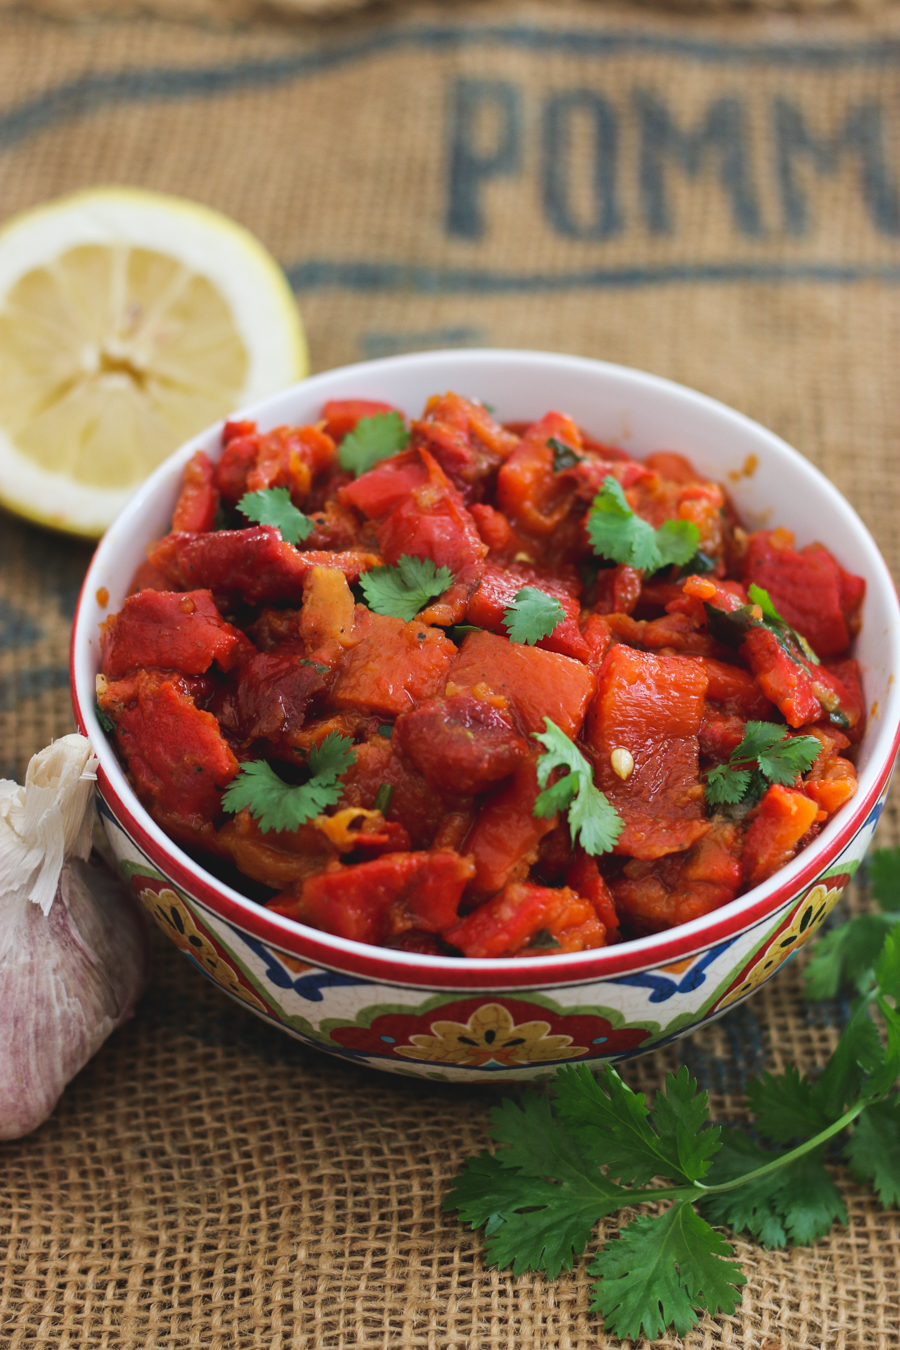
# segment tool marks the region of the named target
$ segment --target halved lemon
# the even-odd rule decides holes
[[[154,467],[184,441],[220,416],[308,375],[307,346],[295,300],[281,269],[253,235],[218,212],[181,199],[135,189],[110,188],[81,192],[20,215],[0,229],[0,503],[48,526],[82,535],[99,536]]]

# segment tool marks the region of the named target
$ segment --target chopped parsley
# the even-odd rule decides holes
[[[430,601],[443,593],[453,580],[453,574],[447,566],[437,568],[432,560],[404,554],[395,566],[380,567],[361,575],[359,583],[370,609],[377,613],[402,618],[409,623]]]
[[[553,472],[557,473],[573,467],[582,461],[584,457],[580,455],[571,447],[554,437],[549,437],[547,443],[553,451]]]
[[[339,801],[343,788],[338,779],[357,760],[350,739],[332,731],[316,746],[312,746],[309,752],[310,778],[305,784],[291,785],[284,782],[265,760],[242,762],[238,776],[227,786],[222,799],[223,809],[232,814],[246,808],[257,821],[263,834],[272,831],[293,831]]]
[[[628,504],[620,484],[610,475],[606,476],[601,493],[596,496],[586,519],[586,529],[595,554],[650,574],[670,565],[683,565],[697,553],[700,537],[698,527],[690,521],[667,520],[657,530],[637,515]]]
[[[399,412],[394,411],[374,414],[360,419],[353,430],[344,437],[339,446],[338,457],[342,468],[353,472],[357,478],[372,468],[376,463],[405,449],[409,441],[409,433]]]
[[[558,599],[535,587],[524,587],[517,592],[511,605],[507,608],[502,621],[512,641],[532,646],[545,637],[549,637],[566,617],[566,612]]]

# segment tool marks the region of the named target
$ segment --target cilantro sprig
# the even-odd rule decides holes
[[[442,594],[453,580],[453,572],[446,566],[437,568],[431,559],[424,559],[404,554],[395,566],[380,567],[361,575],[359,583],[370,609],[379,614],[397,617],[409,622],[433,599]]]
[[[874,968],[887,934],[891,931],[900,932],[900,848],[877,850],[866,863],[870,893],[877,903],[878,911],[859,914],[828,932],[817,942],[814,955],[804,971],[806,995],[813,999],[834,998],[843,986],[849,986],[862,996],[868,993],[875,979]]]
[[[693,522],[667,519],[657,530],[637,515],[628,504],[621,486],[612,475],[606,475],[602,490],[595,498],[586,520],[586,530],[595,554],[650,574],[672,564],[683,565],[697,553],[700,540],[699,530]]]
[[[338,456],[341,467],[354,473],[357,478],[372,468],[376,463],[405,449],[409,441],[409,434],[401,414],[395,411],[374,414],[360,419],[353,430],[344,437],[338,448]]]
[[[573,843],[580,844],[588,854],[597,855],[610,852],[624,827],[622,819],[604,794],[594,785],[592,766],[575,744],[550,718],[545,716],[546,732],[533,735],[546,748],[537,761],[537,782],[543,790],[534,801],[533,814],[539,818],[545,818],[567,810],[569,829]],[[553,770],[568,770],[550,787],[546,786]]]
[[[487,1261],[519,1272],[542,1269],[553,1279],[584,1253],[597,1221],[623,1208],[650,1204],[663,1212],[638,1215],[595,1255],[587,1270],[597,1278],[591,1308],[603,1314],[606,1331],[620,1338],[657,1340],[669,1325],[685,1336],[703,1311],[733,1313],[746,1280],[730,1245],[711,1224],[751,1234],[767,1247],[810,1244],[848,1216],[825,1161],[843,1135],[843,1155],[857,1179],[871,1184],[883,1206],[900,1204],[900,1011],[900,931],[882,932],[882,945],[872,961],[870,987],[856,1007],[832,1055],[815,1083],[792,1067],[751,1081],[746,1091],[755,1131],[726,1130],[710,1123],[707,1097],[683,1067],[649,1103],[608,1066],[595,1078],[586,1064],[562,1067],[554,1081],[551,1098],[533,1093],[493,1108],[490,1133],[501,1149],[469,1158],[442,1203],[474,1228],[484,1226]],[[873,858],[873,870],[890,912],[900,918],[900,849]],[[889,887],[882,879],[889,866],[894,877]],[[760,1136],[781,1147],[764,1147]],[[882,1028],[870,1015],[877,1008]]]
[[[241,763],[240,771],[225,790],[222,800],[223,809],[231,814],[247,808],[258,823],[262,832],[277,831],[293,831],[339,801],[343,789],[339,779],[357,759],[350,739],[332,731],[316,746],[312,746],[309,752],[310,779],[302,785],[286,784],[264,760]]]
[[[704,601],[710,635],[736,650],[741,644],[750,628],[765,627],[777,638],[782,648],[791,659],[806,667],[809,674],[809,666],[819,666],[820,660],[805,638],[784,619],[779,612],[765,589],[752,582],[748,588],[749,603],[728,612]],[[761,618],[755,607],[761,612]]]
[[[511,640],[522,644],[533,645],[545,637],[549,637],[566,617],[566,612],[558,599],[537,588],[527,586],[518,590],[511,605],[506,610],[502,620]]]
[[[745,724],[743,740],[731,754],[727,763],[717,765],[707,774],[706,799],[711,806],[750,804],[760,799],[770,783],[789,785],[801,774],[809,770],[821,751],[821,742],[814,736],[789,736],[786,726],[761,722],[750,721]]]
[[[307,538],[314,528],[314,521],[292,504],[289,489],[281,486],[244,494],[237,504],[237,508],[246,518],[259,524],[276,526],[287,543],[295,545]]]

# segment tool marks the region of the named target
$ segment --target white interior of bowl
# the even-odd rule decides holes
[[[683,452],[704,475],[726,483],[740,514],[750,528],[782,526],[795,530],[798,547],[819,539],[846,569],[867,578],[862,632],[854,650],[861,664],[870,722],[859,756],[860,802],[875,783],[889,759],[900,714],[900,694],[892,672],[900,668],[900,609],[891,576],[870,534],[849,504],[821,473],[778,437],[722,404],[669,381],[622,367],[573,357],[521,351],[471,350],[408,355],[346,367],[307,380],[234,415],[256,419],[261,429],[315,421],[327,399],[353,397],[387,400],[411,416],[419,415],[428,396],[450,390],[485,401],[501,421],[536,419],[552,408],[569,414],[593,436],[640,458],[658,449]],[[202,877],[249,913],[258,910],[254,903],[207,875],[163,833],[139,804],[94,715],[94,683],[99,664],[99,624],[119,609],[148,544],[168,531],[184,465],[197,448],[219,457],[221,422],[198,436],[169,458],[145,483],[102,539],[85,581],[74,638],[74,677],[83,716],[109,781],[152,837],[189,872]],[[680,935],[695,934],[700,948],[706,924],[728,918],[786,884],[827,847],[847,816],[840,812],[806,851],[764,884],[711,915],[679,928]],[[445,971],[460,967],[457,959],[390,951],[392,963]],[[568,963],[584,962],[585,953],[529,959],[529,971],[542,967],[558,983]],[[617,946],[645,954],[649,965],[665,951],[667,932]],[[316,931],[315,939],[333,946],[336,953],[372,952],[370,947]],[[286,933],[306,928],[269,911],[266,918]],[[509,968],[507,961],[467,961],[483,972]],[[741,473],[750,455],[759,461],[750,477]],[[95,597],[102,587],[110,594],[103,608]]]

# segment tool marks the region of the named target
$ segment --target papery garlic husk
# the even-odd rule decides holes
[[[93,1056],[111,1032],[131,1015],[149,975],[149,945],[145,917],[127,888],[100,858],[90,860],[95,760],[85,737],[71,735],[61,739],[31,759],[24,788],[0,779],[0,1139],[18,1138],[36,1128],[49,1116],[68,1082]]]

